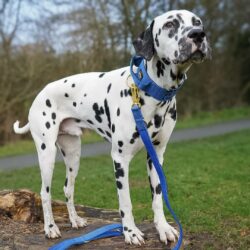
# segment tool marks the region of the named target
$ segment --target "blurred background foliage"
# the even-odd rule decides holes
[[[28,110],[34,97],[47,83],[61,78],[65,76],[88,71],[106,71],[128,65],[131,56],[134,52],[131,42],[151,21],[156,16],[172,9],[187,9],[195,13],[202,18],[213,52],[213,59],[200,65],[194,65],[188,74],[189,78],[186,85],[178,95],[178,112],[184,116],[188,116],[201,111],[214,111],[219,109],[250,104],[250,5],[248,0],[157,0],[85,0],[81,1],[59,0],[0,0],[0,145],[13,140],[15,136],[12,131],[12,124],[18,117],[24,124],[27,120]]]

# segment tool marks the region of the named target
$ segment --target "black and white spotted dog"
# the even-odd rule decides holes
[[[47,238],[56,238],[60,236],[60,232],[54,220],[51,207],[51,183],[57,148],[61,149],[67,169],[66,179],[64,189],[69,217],[73,228],[86,226],[86,220],[78,216],[75,209],[73,200],[75,179],[78,173],[81,143],[82,128],[92,129],[112,143],[111,155],[113,160],[119,201],[119,209],[124,230],[125,242],[139,245],[144,242],[142,233],[135,225],[129,191],[128,173],[130,160],[143,146],[135,125],[131,110],[132,101],[131,92],[127,84],[127,79],[130,74],[129,66],[105,73],[87,73],[75,75],[50,83],[37,95],[29,111],[28,124],[20,129],[18,120],[14,125],[15,132],[21,134],[30,131],[35,142],[38,154],[42,180],[41,194],[44,216],[44,228]],[[191,65],[203,61],[209,54],[209,47],[200,18],[185,9],[178,11],[170,11],[155,18],[151,24],[134,42],[136,53],[144,57],[147,70],[149,75],[158,85],[167,89],[177,88]],[[140,100],[142,112],[147,123],[148,130],[159,158],[161,165],[163,162],[163,156],[169,139],[176,122],[176,100],[174,96],[171,101],[160,102],[140,91]],[[178,232],[168,224],[164,216],[161,189],[158,177],[150,158],[147,157],[147,169],[153,198],[152,207],[154,214],[154,222],[162,242],[173,241],[178,237]]]

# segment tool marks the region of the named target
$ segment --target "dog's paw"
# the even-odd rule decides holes
[[[71,218],[71,223],[73,228],[76,228],[83,227],[87,226],[87,220],[78,216],[73,217],[75,218]]]
[[[124,226],[123,229],[123,233],[125,237],[125,242],[129,244],[133,244],[138,245],[145,244],[143,237],[145,235],[135,226]]]
[[[61,237],[61,234],[59,229],[56,224],[50,224],[49,226],[45,227],[45,236],[48,238],[52,239]]]
[[[180,237],[179,236],[179,234],[177,230],[166,222],[165,220],[164,222],[156,223],[156,228],[159,234],[161,242],[167,243],[168,240],[171,241],[175,242],[176,238]]]

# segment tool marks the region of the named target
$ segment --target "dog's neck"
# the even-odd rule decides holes
[[[146,61],[146,65],[148,74],[152,80],[160,86],[168,90],[171,89],[177,88],[180,84],[184,76],[192,64],[185,64],[181,65],[179,64],[175,64],[166,60],[167,59],[161,59],[156,55],[154,55],[150,61]]]

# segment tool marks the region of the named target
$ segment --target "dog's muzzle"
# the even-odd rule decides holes
[[[201,29],[194,29],[190,30],[186,37],[182,38],[179,43],[180,49],[180,54],[178,59],[177,60],[178,62],[183,64],[184,63],[188,62],[197,63],[201,62],[205,59],[209,57],[209,48],[205,32]]]
[[[187,35],[188,39],[191,39],[194,46],[192,46],[192,50],[189,58],[192,62],[197,63],[202,62],[208,55],[208,44],[207,46],[206,36],[205,32],[201,29],[192,29]]]

